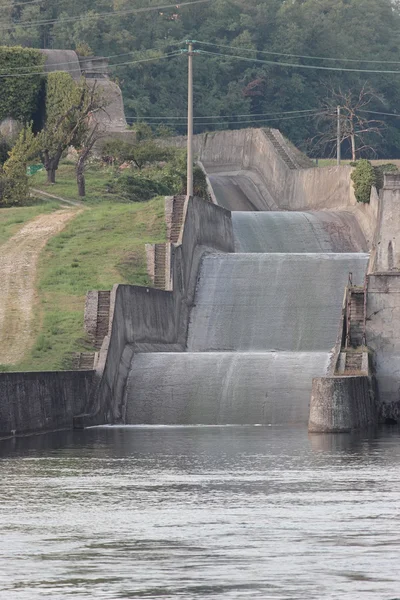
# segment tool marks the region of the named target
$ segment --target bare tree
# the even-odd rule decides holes
[[[370,87],[368,83],[364,83],[358,92],[351,89],[347,89],[328,87],[328,95],[322,102],[321,111],[317,117],[317,126],[318,134],[310,141],[314,148],[334,153],[337,136],[337,106],[341,107],[340,114],[341,143],[348,142],[351,149],[352,160],[356,161],[362,152],[377,155],[376,144],[386,126],[384,121],[370,117],[369,108],[374,101],[383,102],[382,98]]]

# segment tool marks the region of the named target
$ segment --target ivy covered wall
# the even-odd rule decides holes
[[[0,122],[7,117],[11,117],[22,122],[26,122],[33,119],[38,110],[38,106],[43,84],[43,78],[39,75],[25,75],[26,73],[42,71],[45,58],[39,50],[29,48],[0,46],[0,87]],[[22,76],[15,76],[11,77],[3,76],[11,73],[18,73]]]

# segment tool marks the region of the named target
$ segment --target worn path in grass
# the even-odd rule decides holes
[[[42,214],[28,222],[12,237],[6,242],[0,246],[0,364],[10,365],[19,362],[26,351],[31,347],[33,340],[33,311],[36,294],[35,283],[38,259],[41,251],[49,239],[63,229],[65,225],[81,211],[74,209],[62,209],[50,214]]]

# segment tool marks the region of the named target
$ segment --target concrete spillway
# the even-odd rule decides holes
[[[134,360],[126,391],[126,423],[167,424],[258,424],[305,423],[308,419],[308,405],[310,397],[311,378],[325,372],[329,357],[327,352],[296,353],[292,352],[234,353],[157,353],[137,355]]]
[[[232,212],[236,254],[209,254],[202,259],[195,299],[190,318],[186,352],[137,354],[132,363],[125,391],[126,422],[160,424],[275,424],[307,422],[312,378],[326,373],[330,351],[336,340],[344,290],[350,270],[355,284],[362,284],[368,260],[365,239],[353,215],[345,212],[255,212],[251,200],[235,182],[235,177],[212,177],[210,181],[222,205],[239,212]]]
[[[367,254],[275,254],[247,254],[215,255],[204,257],[201,268],[198,289],[189,327],[188,350],[192,352],[213,351],[264,351],[268,350],[293,351],[328,351],[335,343],[344,290],[350,270],[353,274],[354,283],[362,284],[368,258]]]
[[[321,211],[317,212],[232,212],[232,220],[235,239],[236,252],[249,253],[269,253],[273,252],[290,253],[330,253],[361,252],[367,250],[365,239],[354,215],[344,212],[330,212]]]

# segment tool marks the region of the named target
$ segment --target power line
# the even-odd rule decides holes
[[[192,43],[218,47],[242,51],[251,52],[255,52],[258,54],[263,54],[298,58],[314,60],[319,60],[347,62],[354,62],[356,63],[363,62],[381,64],[400,64],[400,61],[373,60],[365,59],[333,58],[334,57],[324,57],[301,55],[261,50],[246,48],[220,44],[199,41],[194,39]]]
[[[67,17],[55,19],[50,19],[23,24],[14,22],[11,24],[0,27],[0,30],[7,30],[19,27],[25,29],[39,25],[49,25],[57,23],[72,22],[84,19],[86,20],[101,19],[108,17],[122,16],[132,14],[142,13],[159,10],[163,10],[171,8],[177,9],[194,5],[210,2],[212,0],[193,0],[190,2],[184,2],[177,4],[173,4],[125,10],[126,11],[119,11],[104,13],[87,14],[71,17]]]
[[[195,120],[204,119],[217,119],[237,117],[250,117],[276,115],[281,115],[303,113],[311,113],[321,110],[316,108],[314,109],[299,110],[289,111],[271,112],[265,113],[255,113],[241,114],[233,115],[235,114],[225,115],[216,115],[202,116],[194,117]],[[179,120],[185,120],[188,118],[185,116],[159,116],[148,116],[146,117],[126,117],[127,120],[136,120],[143,121],[144,119]]]
[[[286,67],[304,69],[311,69],[332,71],[365,73],[388,74],[400,74],[400,70],[395,71],[393,70],[380,70],[360,69],[356,69],[337,67],[328,67],[316,65],[309,65],[280,62],[257,59],[234,55],[211,52],[202,50],[200,54],[210,55],[220,57],[232,58],[249,62],[253,62],[282,67]]]
[[[396,113],[391,113],[375,111],[360,109],[359,108],[359,112],[363,112],[373,114],[389,116],[400,117],[400,114]]]
[[[269,119],[242,120],[240,121],[230,121],[232,122],[223,121],[219,123],[214,121],[212,122],[199,122],[194,124],[195,126],[214,125],[212,126],[219,125],[235,125],[249,123],[259,123],[279,121],[290,120],[307,117],[314,117],[324,113],[315,113],[313,114],[301,115],[289,117],[281,117]],[[146,124],[151,125],[159,125],[163,123],[158,122],[146,122]]]
[[[119,63],[115,63],[114,65],[109,65],[109,69],[110,68],[128,65],[132,65],[142,63],[159,60],[163,59],[183,55],[179,52],[176,52],[164,55],[135,61],[131,61]],[[45,72],[44,70],[39,72],[33,72],[14,74],[10,73],[6,74],[0,74],[0,78],[7,78],[12,77],[16,78],[21,77],[29,77],[37,75],[46,76],[50,73],[56,71]]]

